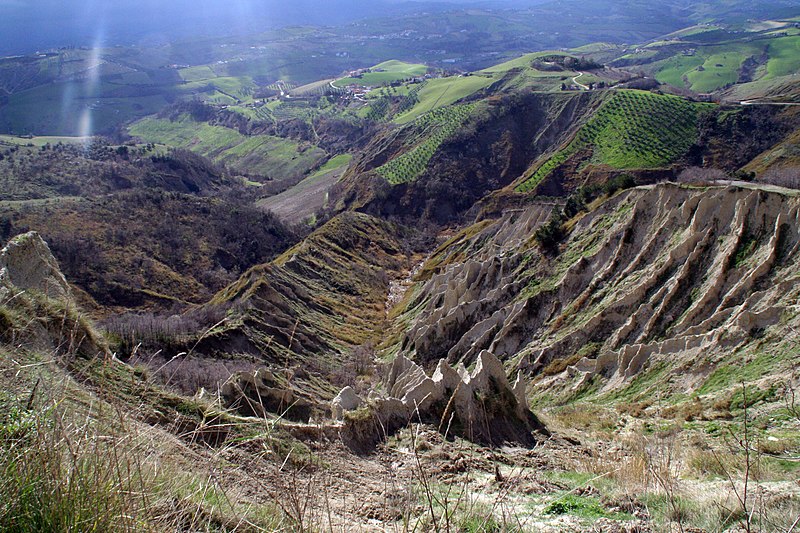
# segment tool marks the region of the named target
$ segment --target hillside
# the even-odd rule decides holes
[[[792,341],[785,336],[791,329],[799,280],[796,275],[798,196],[792,192],[742,186],[694,188],[665,184],[619,192],[588,213],[580,213],[566,223],[570,233],[553,257],[541,252],[532,236],[532,229],[550,214],[545,204],[507,213],[498,220],[485,220],[441,248],[424,264],[401,316],[406,331],[400,351],[425,362],[445,357],[450,361],[470,363],[482,348],[505,358],[511,366],[547,378],[548,385],[566,392],[572,379],[607,390],[631,385],[630,379],[647,383],[647,369],[669,372],[672,365],[681,365],[681,379],[675,383],[684,393],[709,389],[709,362],[721,369],[727,356],[747,360],[766,352],[773,367],[761,368],[760,378],[777,380],[790,366]],[[732,375],[727,386],[738,383]],[[653,391],[639,389],[643,397]],[[542,381],[536,390],[544,394]],[[662,394],[678,393],[665,388]]]
[[[609,96],[579,131],[570,143],[536,168],[529,170],[515,189],[520,192],[530,192],[573,158],[587,158],[590,165],[603,165],[616,169],[647,169],[668,167],[682,157],[697,140],[698,116],[714,109],[713,105],[692,103],[681,98],[638,91],[617,91]],[[563,178],[556,178],[556,182],[562,182]],[[592,172],[583,168],[579,169],[585,172]]]
[[[791,533],[800,525],[800,368],[800,115],[797,53],[800,13],[792,2],[567,1],[476,3],[392,3],[395,15],[339,26],[277,28],[223,38],[198,35],[182,43],[71,47],[0,60],[0,131],[49,134],[0,136],[0,531],[191,531],[216,532],[317,531]]]
[[[75,359],[46,356],[49,343],[60,345],[59,320],[43,321],[54,329],[26,329],[18,310],[28,299],[3,300],[6,331],[19,340],[37,331],[23,358],[3,359],[7,377],[28,360],[22,387],[69,372],[60,402],[62,417],[81,416],[81,397],[102,394],[94,415],[103,421],[118,406],[144,395],[121,427],[98,428],[99,434],[136,441],[144,435],[162,451],[151,459],[160,469],[201,460],[181,478],[198,484],[203,470],[232,463],[249,465],[204,488],[230,501],[222,506],[159,481],[146,468],[139,486],[156,500],[170,497],[202,515],[166,515],[147,502],[129,502],[128,512],[161,525],[177,518],[196,525],[225,524],[243,515],[266,530],[303,523],[345,525],[410,521],[418,524],[502,520],[491,509],[464,504],[446,492],[456,484],[471,498],[486,493],[526,528],[578,529],[602,521],[656,531],[672,522],[707,528],[737,509],[731,487],[719,474],[741,481],[746,461],[739,450],[726,448],[726,432],[749,427],[758,444],[759,475],[748,481],[752,490],[769,490],[757,507],[778,531],[800,509],[791,478],[797,467],[785,458],[800,444],[792,408],[784,409],[785,394],[797,386],[792,356],[797,326],[798,195],[756,187],[682,187],[666,184],[626,190],[598,201],[569,224],[569,234],[555,256],[540,252],[531,235],[547,219],[552,205],[535,205],[481,222],[454,235],[402,282],[410,265],[397,240],[401,229],[363,214],[339,215],[271,264],[255,268],[214,298],[205,312],[184,315],[209,320],[198,333],[132,327],[126,344],[140,351],[129,363],[91,364],[93,347]],[[326,418],[336,384],[380,391],[381,367],[372,360],[374,348],[382,355],[406,354],[427,365],[441,357],[470,364],[484,346],[505,360],[507,373],[522,369],[535,380],[527,392],[553,436],[533,450],[486,448],[462,439],[444,440],[432,425],[411,425],[367,455],[355,455],[339,440],[363,423],[363,411],[355,411],[339,424]],[[261,406],[279,397],[292,398],[291,408],[255,419],[222,409],[227,399],[193,399],[162,390],[164,384],[190,392],[234,372],[267,364]],[[32,253],[0,264],[14,266],[0,280],[26,284],[17,272],[53,272],[52,257],[44,271]],[[442,491],[406,503],[378,489],[393,482],[400,493],[417,484],[438,483]],[[313,487],[314,496],[302,497],[310,513],[298,516],[287,506],[276,505],[272,485],[298,497]],[[429,514],[423,505],[437,497],[453,506],[453,515]],[[681,470],[666,470],[648,453],[669,454]],[[674,497],[648,475],[669,475]],[[678,519],[671,509],[678,496],[684,509]],[[81,448],[80,460],[95,460],[92,450]],[[395,473],[385,471],[387,460],[402,465]],[[29,416],[48,416],[28,403]],[[126,486],[110,484],[105,498]],[[38,305],[36,315],[58,314]],[[325,498],[338,502],[324,514]],[[295,481],[281,485],[288,470]],[[259,493],[269,498],[266,503],[252,499]],[[418,463],[406,461],[414,448]],[[336,476],[335,484],[318,476]]]
[[[443,223],[457,219],[485,194],[508,184],[518,178],[535,159],[561,140],[596,104],[597,100],[589,95],[523,94],[487,99],[479,103],[456,106],[449,112],[437,111],[374,139],[343,177],[340,188],[334,196],[336,209],[344,206],[386,216],[421,217]],[[437,119],[432,127],[426,116]]]
[[[187,151],[157,148],[150,145],[70,144],[46,142],[37,147],[24,144],[0,148],[0,240],[31,230],[37,230],[49,243],[71,283],[77,287],[83,303],[100,317],[134,309],[156,311],[185,310],[188,305],[204,302],[251,267],[274,258],[296,242],[303,232],[252,206],[255,186],[206,159]]]
[[[334,218],[271,262],[256,266],[219,292],[204,306],[187,314],[188,327],[173,329],[166,321],[161,327],[157,320],[140,323],[133,317],[113,324],[114,330],[122,334],[126,342],[120,357],[130,357],[138,342],[144,339],[149,349],[159,350],[158,360],[169,361],[175,354],[190,352],[204,372],[194,375],[194,363],[172,373],[173,382],[191,394],[200,386],[213,390],[230,375],[230,368],[248,368],[258,364],[281,368],[296,368],[303,375],[297,380],[316,401],[329,400],[336,394],[330,382],[348,378],[346,368],[354,363],[359,347],[374,344],[386,319],[386,303],[389,281],[407,267],[409,250],[402,244],[403,229],[363,214],[345,213]]]
[[[142,142],[159,144],[190,150],[219,163],[227,166],[237,173],[249,175],[254,179],[284,181],[295,180],[320,164],[326,155],[324,151],[315,146],[268,135],[246,136],[231,128],[194,121],[190,116],[183,115],[173,120],[158,118],[147,118],[132,125],[129,131],[132,136],[139,138]]]

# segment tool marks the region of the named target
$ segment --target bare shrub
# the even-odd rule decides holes
[[[783,167],[781,168],[770,168],[760,176],[758,181],[787,188],[800,189],[800,167]]]
[[[332,363],[329,374],[331,382],[337,386],[342,387],[350,386],[360,393],[369,388],[370,378],[377,376],[377,370],[375,360],[375,348],[373,343],[367,341],[367,343],[353,347],[349,354],[345,354],[345,361]]]
[[[124,345],[123,350],[130,349],[140,344],[166,347],[182,343],[202,333],[206,329],[224,320],[228,316],[244,310],[243,304],[235,303],[224,303],[216,305],[207,305],[190,310],[185,313],[166,316],[150,313],[127,313],[110,318],[101,324],[105,331],[116,337]]]
[[[703,184],[714,183],[720,180],[725,180],[729,179],[726,173],[719,169],[714,168],[692,167],[688,167],[679,173],[677,177],[678,183],[693,184]]]

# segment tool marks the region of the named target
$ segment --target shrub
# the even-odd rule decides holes
[[[622,174],[609,179],[604,186],[604,192],[609,195],[611,195],[620,190],[624,190],[635,186],[636,184],[634,177],[629,174]]]
[[[592,498],[577,496],[572,494],[568,494],[550,503],[544,510],[544,514],[552,515],[573,514],[589,518],[600,518],[608,515],[599,502]]]
[[[549,253],[553,253],[557,252],[559,243],[563,240],[566,235],[563,226],[563,214],[558,208],[554,208],[547,222],[540,226],[534,233],[534,237],[542,251]]]

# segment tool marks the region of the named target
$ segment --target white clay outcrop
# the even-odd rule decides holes
[[[355,391],[352,387],[347,386],[332,400],[331,405],[332,415],[335,420],[342,420],[344,412],[358,409],[364,402],[364,401]]]
[[[479,356],[474,370],[470,373],[460,364],[457,370],[441,359],[430,378],[419,365],[400,354],[394,361],[385,384],[387,393],[385,397],[371,396],[367,409],[372,416],[366,419],[371,423],[367,428],[359,426],[357,417],[346,417],[346,412],[359,410],[363,403],[348,386],[332,401],[332,410],[335,417],[344,417],[347,436],[350,441],[366,440],[373,443],[377,440],[371,429],[377,427],[389,431],[413,421],[421,421],[434,424],[446,434],[459,433],[473,440],[485,442],[513,442],[531,445],[535,440],[534,432],[546,434],[545,428],[529,410],[525,396],[526,382],[520,374],[515,383],[510,385],[501,361],[488,351],[482,351]]]
[[[428,364],[443,357],[451,364],[476,362],[486,349],[504,361],[517,360],[519,369],[536,375],[555,361],[571,359],[587,345],[595,346],[589,356],[571,367],[570,373],[603,374],[608,386],[619,386],[637,374],[652,358],[698,360],[697,354],[738,346],[776,324],[795,304],[800,284],[800,197],[748,187],[685,188],[670,183],[627,190],[580,218],[557,256],[539,259],[530,244],[533,228],[542,221],[542,205],[535,205],[524,211],[510,211],[494,222],[486,225],[466,244],[458,242],[437,257],[444,266],[422,285],[408,306],[411,323],[403,342],[401,353]]]

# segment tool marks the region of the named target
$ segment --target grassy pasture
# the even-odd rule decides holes
[[[561,55],[565,56],[570,55],[560,51],[544,51],[527,54],[499,64],[484,69],[479,72],[492,74],[499,73],[505,73],[512,69],[518,68],[529,69],[533,61],[542,57],[556,55]]]
[[[698,69],[694,69],[686,75],[693,90],[703,93],[710,92],[729,84],[737,82],[739,69],[742,63],[747,58],[740,52],[732,51],[730,52],[716,53],[708,56],[702,66],[702,70]]]
[[[39,136],[31,138],[6,135],[0,135],[0,144],[25,146],[32,145],[38,148],[49,144],[54,145],[59,143],[68,144],[82,144],[91,140],[91,137],[60,136]]]
[[[450,105],[490,85],[496,80],[492,77],[476,76],[463,77],[458,76],[429,80],[418,94],[419,102],[410,109],[394,118],[394,122],[401,124],[406,124],[420,117],[424,114]]]
[[[774,39],[769,45],[768,52],[770,58],[767,64],[767,73],[765,78],[770,79],[782,76],[794,74],[800,71],[800,36],[791,36]]]
[[[777,34],[773,36],[715,45],[697,46],[694,55],[689,56],[679,53],[671,57],[652,63],[651,69],[657,81],[679,87],[684,87],[702,93],[712,92],[737,82],[741,66],[746,59],[751,57],[760,58],[765,51],[768,58],[765,68],[760,68],[756,74],[756,82],[760,79],[768,80],[800,72],[800,35],[785,36]],[[686,47],[696,46],[687,42]]]
[[[227,101],[220,101],[215,103],[227,104],[244,102],[252,100],[252,95],[255,91],[256,85],[252,78],[246,77],[220,77],[187,82],[178,86],[177,89],[183,93],[199,93],[205,95],[205,100],[212,102],[214,98],[227,97]]]
[[[312,179],[341,168],[349,164],[352,160],[352,154],[341,154],[330,159],[313,174],[306,179]]]
[[[217,77],[216,73],[208,66],[197,66],[186,68],[179,70],[179,75],[183,81],[190,82],[213,79]]]

